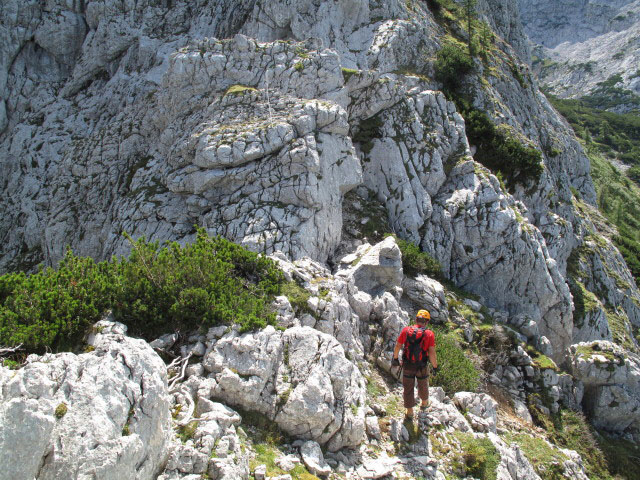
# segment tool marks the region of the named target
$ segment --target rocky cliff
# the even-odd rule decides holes
[[[534,45],[534,51],[537,58],[534,67],[541,80],[551,92],[564,98],[574,98],[596,93],[624,95],[624,99],[613,110],[620,112],[637,109],[640,95],[640,75],[638,69],[640,58],[638,43],[640,28],[640,2],[629,0],[599,1],[578,0],[580,1],[519,2],[519,8],[525,31]],[[609,86],[608,93],[602,90]]]
[[[631,357],[638,348],[633,329],[640,326],[640,294],[630,273],[599,221],[587,159],[571,130],[539,91],[528,65],[529,55],[515,2],[478,1],[476,31],[484,33],[483,55],[474,58],[472,72],[462,78],[458,94],[509,138],[538,151],[542,166],[539,178],[508,184],[474,159],[484,147],[471,141],[460,104],[437,79],[438,54],[445,45],[463,45],[468,37],[460,9],[447,2],[341,0],[337,2],[136,1],[4,2],[0,15],[3,39],[0,73],[1,270],[32,269],[39,263],[56,264],[68,244],[77,253],[101,259],[128,251],[121,231],[155,240],[192,241],[196,224],[262,253],[277,254],[283,263],[306,259],[327,278],[335,274],[343,300],[319,305],[322,320],[298,319],[287,331],[265,330],[249,342],[232,333],[199,340],[207,352],[202,362],[207,385],[191,384],[190,397],[205,388],[202,398],[262,413],[290,434],[325,445],[332,452],[359,445],[365,435],[363,380],[357,365],[345,359],[344,349],[362,356],[375,351],[381,366],[386,367],[393,337],[408,318],[399,305],[403,291],[423,292],[415,301],[435,305],[431,287],[404,282],[397,268],[377,279],[367,272],[340,267],[364,295],[354,294],[334,270],[346,252],[367,258],[366,227],[379,222],[439,260],[447,280],[478,296],[496,320],[517,329],[520,336],[572,374],[547,379],[555,400],[599,416],[611,406],[611,430],[634,435],[638,428],[636,373],[609,375],[597,353],[600,343],[625,338],[623,354]],[[204,472],[212,462],[201,456],[225,435],[231,475],[247,475],[238,444],[234,443],[236,414],[215,406],[218,435],[203,434],[204,442],[172,454],[166,471],[181,470],[186,458]],[[517,399],[534,377],[524,356],[495,368],[497,383],[504,382]],[[597,296],[596,308],[577,316],[575,294]],[[380,322],[383,340],[360,336],[372,314]],[[607,367],[637,370],[635,359],[617,363],[606,356]],[[492,440],[503,455],[522,465],[519,454]],[[382,259],[395,255],[393,245],[386,245]],[[375,219],[362,206],[377,204]],[[283,365],[284,349],[289,352],[289,365]],[[284,391],[289,403],[278,404]]]

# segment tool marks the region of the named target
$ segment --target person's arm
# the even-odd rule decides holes
[[[431,363],[434,369],[437,369],[437,357],[436,353],[435,346],[432,346],[428,348],[428,356]]]
[[[403,346],[403,344],[397,341],[394,349],[393,358],[395,360],[399,360],[398,355]]]
[[[392,366],[395,362],[399,362],[399,353],[403,346],[406,340],[406,331],[407,327],[403,328],[400,334],[397,339],[393,354],[392,361]]]

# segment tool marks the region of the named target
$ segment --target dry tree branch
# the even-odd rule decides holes
[[[14,353],[22,349],[23,344],[19,344],[19,345],[12,347],[0,347],[0,357]]]

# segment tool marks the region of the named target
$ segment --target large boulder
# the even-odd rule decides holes
[[[154,479],[163,467],[167,454],[166,450],[171,434],[165,365],[158,355],[143,341],[126,337],[124,325],[103,321],[96,325],[97,332],[89,340],[92,352],[77,355],[68,353],[29,356],[26,366],[14,372],[0,366],[0,463],[3,477],[18,480],[68,478],[123,479]]]
[[[355,258],[351,267],[346,270],[342,270],[337,274],[351,280],[358,289],[374,296],[382,295],[385,291],[389,291],[401,286],[403,277],[402,260],[402,254],[394,238],[390,236],[381,242],[368,248],[359,249],[360,255]]]
[[[453,396],[453,401],[462,411],[466,413],[467,417],[474,429],[485,432],[496,433],[497,413],[498,404],[493,398],[486,394],[482,393],[481,394],[469,392],[458,392]]]
[[[584,384],[583,405],[592,422],[596,427],[615,432],[622,432],[629,428],[637,431],[640,427],[640,358],[636,355],[611,342],[605,341],[592,341],[572,345],[568,351],[567,359],[572,375]]]
[[[441,283],[424,275],[418,275],[414,278],[408,277],[404,277],[402,282],[403,294],[411,300],[417,305],[428,310],[432,320],[439,322],[445,322],[448,318],[448,303],[445,294],[445,289]]]
[[[346,358],[344,349],[336,339],[309,327],[294,327],[281,332],[270,326],[258,333],[239,335],[235,332],[230,332],[211,345],[203,361],[206,370],[215,381],[211,395],[230,405],[235,405],[247,410],[260,412],[276,422],[281,429],[294,436],[315,441],[333,451],[346,447],[355,447],[365,440],[365,382],[358,368]]]

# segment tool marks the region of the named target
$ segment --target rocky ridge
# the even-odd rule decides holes
[[[638,328],[640,295],[624,262],[593,219],[595,198],[587,158],[569,128],[540,93],[526,63],[528,55],[514,2],[479,1],[478,11],[497,36],[486,61],[477,60],[468,87],[474,90],[473,104],[511,134],[540,150],[545,168],[537,184],[505,186],[473,158],[478,146],[469,144],[464,120],[433,79],[437,51],[453,35],[422,2],[341,1],[330,10],[312,1],[255,3],[215,2],[93,2],[69,5],[65,2],[8,2],[2,9],[1,24],[9,41],[3,46],[1,88],[0,176],[4,195],[0,202],[1,269],[32,268],[39,262],[56,263],[69,243],[76,252],[102,258],[128,250],[120,231],[157,240],[191,240],[195,224],[259,251],[274,254],[293,276],[292,261],[305,258],[300,280],[332,276],[327,266],[340,264],[343,251],[352,255],[328,287],[336,298],[312,300],[315,315],[295,313],[280,298],[285,334],[273,329],[257,335],[269,359],[242,354],[245,340],[226,333],[199,341],[198,349],[208,353],[201,370],[188,378],[206,377],[210,389],[203,397],[226,403],[212,414],[210,430],[194,447],[172,455],[168,472],[179,471],[183,457],[207,472],[212,442],[224,437],[229,461],[214,468],[248,471],[234,433],[238,417],[224,408],[249,408],[265,415],[293,435],[306,436],[334,451],[360,444],[367,416],[344,407],[344,397],[362,407],[362,372],[341,358],[340,347],[358,359],[375,352],[377,366],[388,369],[390,347],[408,315],[402,312],[403,290],[447,318],[443,285],[401,277],[399,252],[391,240],[375,250],[352,225],[342,226],[349,207],[359,221],[369,222],[363,204],[377,202],[392,230],[433,255],[443,265],[446,278],[476,294],[497,320],[560,364],[573,365],[577,360],[567,356],[578,342],[614,340],[629,352],[638,351],[632,327]],[[527,352],[515,349],[514,362],[496,365],[490,378],[505,387],[518,402],[538,377]],[[581,407],[587,369],[575,368],[572,376],[547,374],[552,403]],[[324,356],[317,384],[284,368],[285,352],[301,342]],[[604,412],[616,387],[614,415],[634,411],[635,378],[632,374],[600,389],[593,411]],[[281,415],[284,397],[304,403],[322,388],[322,419],[304,412],[305,423],[293,426]],[[576,317],[571,280],[599,302],[581,318]],[[621,434],[638,431],[634,414],[628,423],[613,421]],[[348,372],[353,381],[333,386],[336,374]],[[233,357],[236,373],[221,366]],[[378,319],[374,333],[367,329],[371,318]],[[194,406],[184,389],[181,402]],[[288,351],[289,361],[306,362]],[[466,336],[474,330],[460,320]],[[505,454],[518,464],[518,453]]]
[[[640,78],[637,67],[640,62],[637,40],[640,28],[640,2],[629,0],[600,2],[580,1],[545,2],[518,2],[525,31],[535,46],[534,53],[540,60],[533,64],[541,82],[554,94],[564,98],[575,98],[597,92],[602,83],[621,75],[610,87],[626,90],[631,99],[640,97]],[[637,107],[637,102],[616,106],[616,111],[621,113]]]
[[[404,277],[396,245],[389,239],[369,248],[360,267],[379,280],[367,283],[347,261],[333,273],[308,258],[293,262],[277,259],[289,277],[300,281],[310,294],[307,314],[295,313],[286,296],[276,299],[278,327],[246,334],[224,326],[184,336],[169,333],[148,344],[123,336],[127,328],[109,318],[97,323],[88,339],[87,353],[32,356],[18,372],[0,367],[4,423],[0,455],[10,467],[15,466],[13,478],[49,478],[57,472],[92,472],[99,478],[141,478],[186,479],[298,478],[302,471],[324,478],[437,478],[464,474],[466,466],[457,459],[472,441],[496,455],[495,471],[498,479],[540,478],[523,438],[546,445],[543,431],[532,426],[529,408],[552,408],[580,404],[582,391],[598,378],[589,368],[610,374],[603,383],[625,385],[625,375],[639,376],[639,365],[584,358],[581,343],[572,364],[585,378],[584,385],[565,373],[558,375],[554,368],[538,367],[517,339],[489,373],[488,381],[512,400],[498,402],[487,393],[463,392],[448,395],[439,387],[431,387],[431,407],[418,415],[414,424],[402,422],[401,389],[388,375],[393,341],[410,316],[401,306],[423,305],[433,311],[438,323],[454,322],[473,339],[487,329],[478,320],[479,311],[498,317],[502,313],[464,298],[476,317],[449,303],[453,294],[434,279]],[[581,457],[574,451],[559,448],[560,467],[565,477],[587,479]],[[12,454],[15,440],[19,440],[33,469],[27,471]],[[110,358],[113,385],[90,372]],[[282,434],[275,443],[264,442],[265,420]],[[532,403],[528,394],[539,392],[548,390],[552,403]],[[340,309],[342,320],[331,327],[327,323],[331,309]],[[44,383],[33,374],[37,371],[49,376],[47,392],[33,391]],[[40,430],[52,431],[35,442],[26,432]],[[86,420],[86,408],[92,408],[95,423],[78,425]],[[151,347],[166,358],[176,357],[166,367]],[[95,392],[77,383],[81,380],[98,386]],[[121,388],[132,392],[123,392],[124,406],[116,408]],[[108,405],[104,422],[94,415]],[[356,328],[337,336],[347,323]],[[264,449],[270,451],[275,460],[265,460]],[[567,380],[577,394],[568,396]],[[126,446],[127,454],[119,454],[118,445]],[[629,392],[628,401],[637,398],[637,392]],[[29,415],[13,416],[19,409]],[[602,408],[598,415],[612,415]],[[78,428],[88,433],[77,437]],[[516,377],[522,382],[513,388]],[[399,285],[414,285],[404,290]]]

